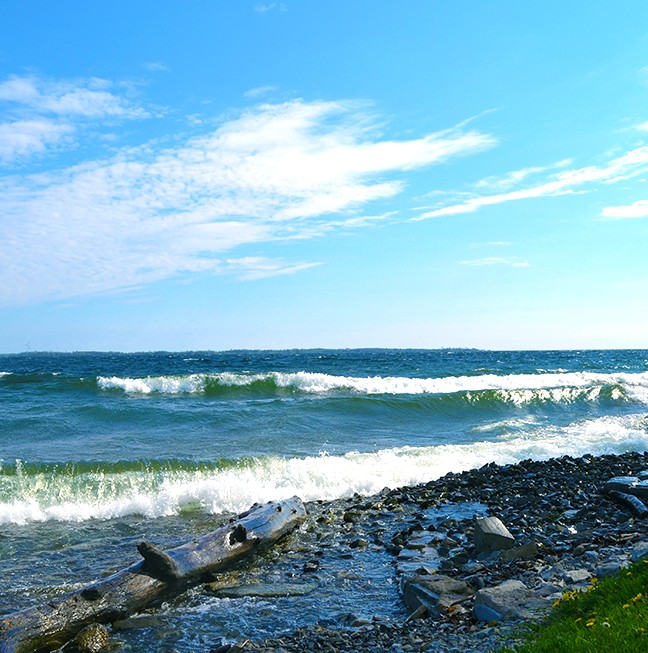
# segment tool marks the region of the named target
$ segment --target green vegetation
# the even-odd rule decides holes
[[[562,652],[577,653],[645,653],[648,647],[648,560],[642,560],[623,570],[618,574],[593,583],[586,592],[571,592],[563,594],[563,598],[555,603],[552,611],[543,622],[531,626],[528,632],[523,635],[521,643],[502,649],[501,653],[509,652],[522,653],[558,653]]]

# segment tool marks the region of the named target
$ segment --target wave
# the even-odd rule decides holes
[[[494,440],[426,447],[401,447],[366,453],[351,452],[340,456],[323,455],[298,458],[267,457],[197,463],[186,461],[133,462],[105,464],[30,465],[20,461],[0,466],[0,523],[22,524],[52,520],[77,522],[94,519],[112,519],[132,515],[154,518],[198,511],[210,513],[239,512],[254,503],[298,495],[305,500],[330,500],[355,494],[370,495],[386,487],[393,488],[434,480],[448,473],[473,469],[490,462],[509,464],[530,458],[539,460],[566,455],[601,454],[648,450],[648,432],[643,418],[626,416],[591,419],[562,428],[553,426],[507,433]]]
[[[536,374],[453,376],[437,378],[383,377],[356,377],[307,372],[284,373],[272,372],[262,374],[222,372],[214,374],[197,374],[174,376],[150,376],[139,378],[97,376],[97,385],[102,390],[118,390],[128,394],[159,395],[198,394],[212,396],[240,395],[245,396],[272,396],[294,394],[338,396],[345,393],[356,396],[381,395],[439,395],[462,394],[470,404],[485,399],[509,403],[594,401],[600,399],[637,401],[648,403],[648,373],[624,373],[608,374],[584,372],[556,372]]]

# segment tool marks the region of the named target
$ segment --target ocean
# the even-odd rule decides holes
[[[253,503],[299,495],[304,501],[333,499],[420,483],[493,462],[507,464],[529,459],[648,450],[648,351],[568,351],[368,350],[322,350],[120,353],[29,353],[0,356],[0,616],[85,584],[138,559],[133,544],[143,538],[164,547],[175,546],[220,524],[225,515],[247,509]],[[203,598],[191,595],[161,609],[162,628],[143,634],[121,636],[124,651],[192,651],[209,642],[289,628],[305,618],[315,620],[323,609],[300,602],[293,618],[287,602],[278,617],[277,604]]]

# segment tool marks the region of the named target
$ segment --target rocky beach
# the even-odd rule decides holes
[[[216,597],[289,596],[298,603],[300,594],[322,595],[322,611],[325,615],[326,592],[348,592],[353,609],[271,638],[248,637],[215,645],[211,651],[255,650],[263,653],[303,651],[372,652],[485,652],[501,646],[523,623],[540,618],[563,593],[587,589],[594,579],[616,572],[632,560],[648,554],[648,522],[632,507],[610,497],[608,482],[615,477],[633,477],[648,469],[648,453],[628,453],[620,455],[569,457],[501,466],[490,464],[473,471],[448,475],[429,483],[382,492],[378,495],[307,504],[309,518],[302,528],[268,553],[261,564],[237,571],[207,587]],[[402,616],[374,614],[363,584],[371,574],[371,562],[392,572],[392,580],[376,590],[401,602]],[[337,570],[332,581],[330,569]]]

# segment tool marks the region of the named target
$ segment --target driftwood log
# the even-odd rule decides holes
[[[176,595],[201,582],[212,573],[227,567],[259,546],[273,542],[300,524],[306,517],[305,508],[298,496],[288,500],[255,506],[235,520],[195,541],[164,551],[144,541],[137,546],[144,559],[109,577],[40,605],[0,618],[0,653],[22,653],[53,650],[60,647],[75,636],[81,629],[92,623],[109,624]]]

